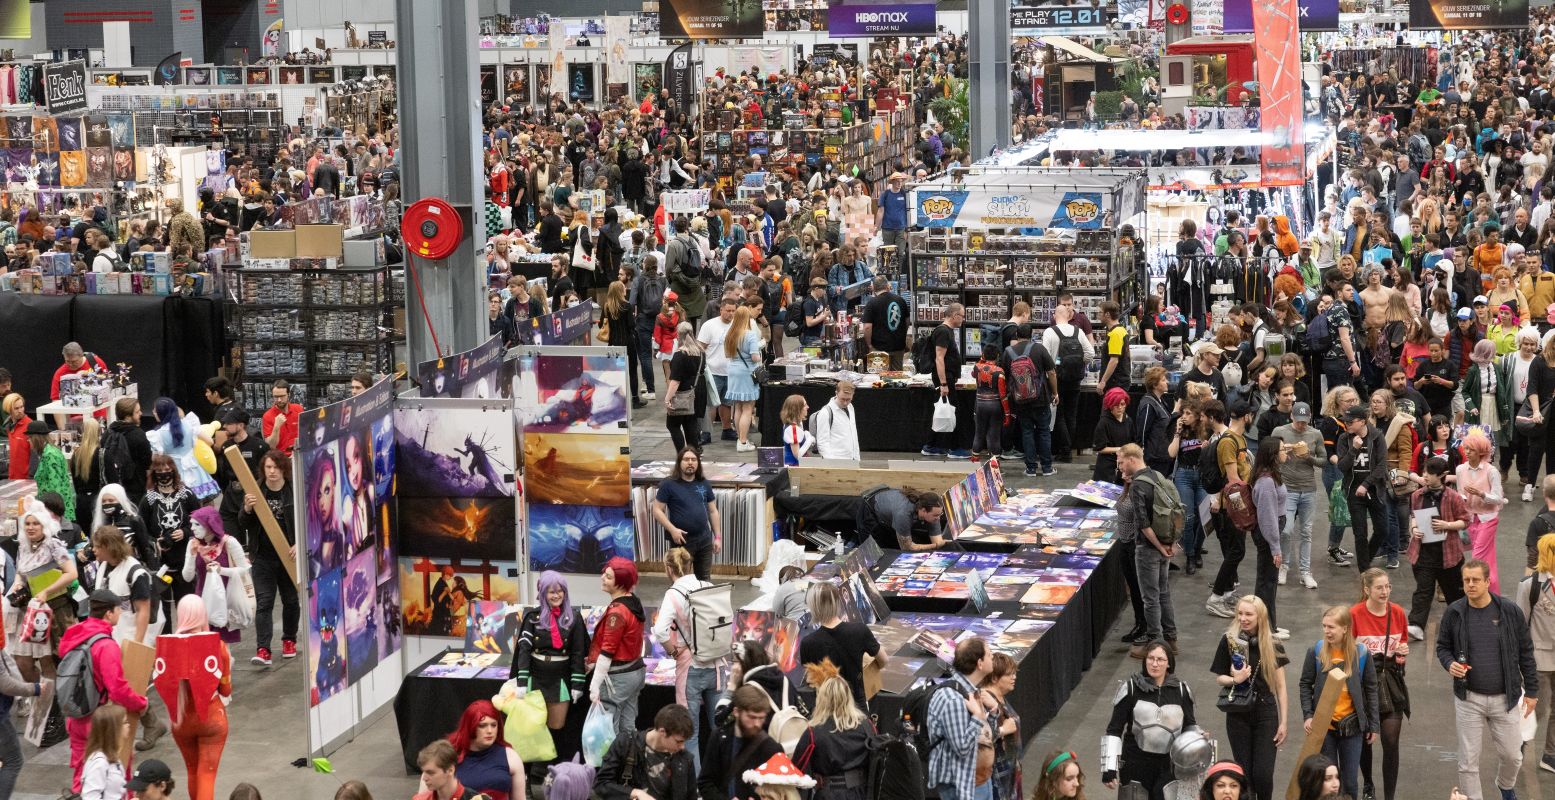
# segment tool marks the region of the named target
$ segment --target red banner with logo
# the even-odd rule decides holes
[[[1253,0],[1254,39],[1260,101],[1260,127],[1265,140],[1261,148],[1262,186],[1304,185],[1304,126],[1298,26],[1299,8],[1297,0]]]

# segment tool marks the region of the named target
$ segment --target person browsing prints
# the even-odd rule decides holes
[[[721,551],[721,519],[711,486],[704,477],[700,457],[689,444],[679,452],[675,473],[660,484],[652,508],[653,517],[664,529],[673,546],[686,548],[693,556],[695,577],[702,581],[709,581],[713,555]]]
[[[814,421],[818,454],[823,458],[859,461],[860,455],[856,416],[852,403],[856,387],[852,382],[844,380],[838,383],[834,398],[811,417]]]
[[[860,505],[857,523],[858,536],[873,538],[884,548],[895,548],[905,552],[940,550],[945,544],[943,532],[943,503],[939,495],[931,491],[919,491],[911,488],[893,489],[882,485],[866,491]]]

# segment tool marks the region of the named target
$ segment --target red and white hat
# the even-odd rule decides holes
[[[744,782],[753,786],[788,786],[803,789],[810,789],[816,785],[816,781],[795,767],[787,755],[780,752],[771,757],[767,762],[757,769],[745,771],[742,776]]]

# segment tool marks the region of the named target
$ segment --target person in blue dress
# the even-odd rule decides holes
[[[759,397],[760,389],[752,376],[755,369],[762,364],[760,336],[752,321],[753,313],[749,307],[742,306],[737,309],[723,343],[724,351],[728,359],[728,390],[723,398],[734,405],[735,423],[738,439],[736,448],[739,453],[753,451],[756,447],[748,441],[748,433],[753,419],[755,402]]]
[[[154,413],[158,426],[148,438],[154,452],[166,454],[173,459],[184,485],[202,502],[214,496],[220,491],[213,478],[199,463],[194,453],[200,422],[194,412],[183,415],[174,400],[162,396],[154,403]]]

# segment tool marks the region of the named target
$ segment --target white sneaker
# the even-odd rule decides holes
[[[1413,625],[1408,626],[1408,633],[1411,641],[1423,641],[1425,637],[1423,629],[1419,626]]]
[[[1279,641],[1288,641],[1291,635],[1289,630],[1284,628],[1277,628],[1272,634],[1272,638]]]
[[[656,399],[656,394],[652,391],[645,391],[640,394],[640,399],[644,401],[651,401]]]
[[[756,445],[749,443],[740,443],[736,442],[736,448],[737,452],[748,452],[756,450]]]
[[[1304,573],[1301,577],[1302,584],[1308,589],[1318,589],[1318,584],[1310,573]]]
[[[1214,616],[1228,619],[1234,617],[1234,611],[1226,600],[1218,596],[1211,596],[1207,601],[1205,605],[1206,612]]]
[[[1283,564],[1278,568],[1277,585],[1286,585],[1288,574],[1288,566]]]
[[[1533,492],[1532,485],[1529,484],[1524,486],[1521,497],[1523,502],[1530,502],[1533,498]]]

